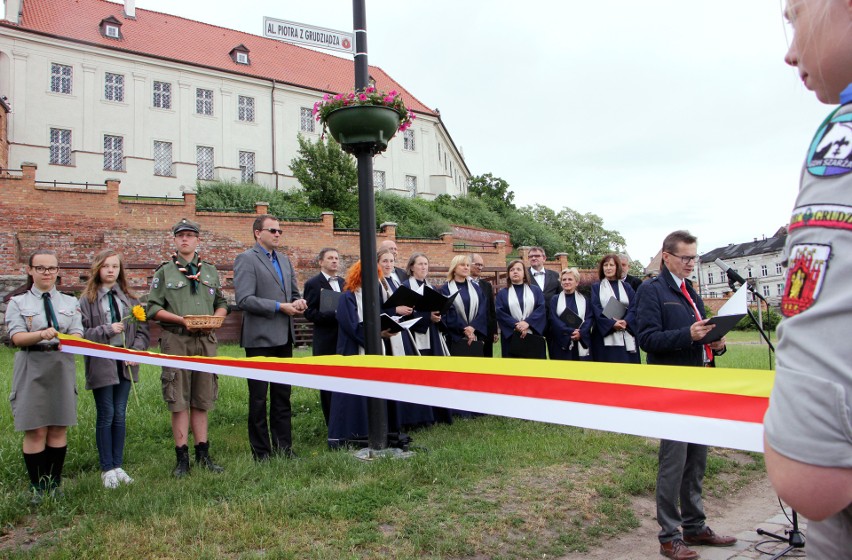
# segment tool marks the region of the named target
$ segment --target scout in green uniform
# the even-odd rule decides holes
[[[162,329],[160,347],[162,354],[183,355],[216,356],[217,341],[214,331],[187,330],[184,315],[210,315],[225,316],[228,312],[227,303],[222,294],[218,272],[213,265],[200,259],[197,250],[199,242],[200,226],[184,218],[173,227],[176,251],[171,260],[164,262],[154,274],[148,301],[148,317],[160,322]],[[217,376],[209,373],[168,367],[163,367],[161,376],[163,396],[172,414],[171,422],[176,449],[177,463],[173,474],[182,478],[189,470],[188,434],[190,426],[195,440],[195,459],[197,464],[214,472],[222,472],[222,468],[214,463],[209,455],[208,432],[208,411],[213,409],[218,395]]]

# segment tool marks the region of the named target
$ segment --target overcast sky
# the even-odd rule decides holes
[[[367,0],[369,63],[382,68],[428,106],[437,109],[473,175],[491,173],[508,181],[519,205],[542,203],[558,211],[564,206],[602,216],[606,227],[622,233],[631,257],[647,264],[668,232],[685,227],[699,237],[699,252],[772,234],[789,219],[808,142],[830,108],[820,104],[802,85],[795,70],[782,63],[790,33],[782,18],[783,0],[649,0],[542,1],[458,0],[403,1]],[[352,5],[348,0],[300,1],[137,0],[137,8],[156,10],[260,35],[264,16],[346,31],[352,31]]]

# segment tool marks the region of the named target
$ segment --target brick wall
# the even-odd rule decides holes
[[[256,216],[268,212],[266,203],[258,203],[253,214],[197,212],[195,193],[185,193],[183,200],[159,201],[119,200],[119,181],[109,179],[103,187],[37,182],[35,165],[24,163],[20,174],[0,176],[0,276],[24,278],[26,258],[37,249],[52,249],[59,255],[61,269],[58,285],[64,291],[78,291],[86,281],[93,255],[105,248],[114,248],[124,255],[130,284],[141,293],[146,293],[155,268],[175,251],[170,227],[184,217],[200,223],[202,229],[200,249],[203,258],[215,264],[220,272],[227,296],[233,302],[233,262],[236,256],[254,243],[251,227]],[[344,269],[359,259],[360,248],[359,233],[349,231],[335,231],[333,213],[324,213],[317,222],[281,222],[285,249],[298,273],[300,286],[319,271],[315,259],[321,248],[336,247],[340,253]],[[396,240],[401,258],[406,259],[414,251],[428,254],[433,268],[445,270],[454,255],[472,251],[448,232],[439,239],[396,239],[396,224],[385,224],[376,235],[377,244],[387,238]],[[494,240],[488,245],[484,233],[477,238],[478,248],[491,272],[504,270],[508,233],[494,232]],[[8,293],[9,289],[1,289],[0,294]]]

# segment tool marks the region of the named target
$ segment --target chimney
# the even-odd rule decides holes
[[[21,24],[21,19],[20,17],[22,12],[23,4],[23,0],[5,0],[5,10],[4,19],[16,24]]]
[[[136,19],[135,12],[135,0],[124,0],[125,12],[125,18]]]

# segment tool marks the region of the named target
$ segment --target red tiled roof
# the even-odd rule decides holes
[[[350,91],[354,83],[353,61],[279,41],[158,12],[136,8],[136,19],[124,18],[124,5],[104,0],[25,0],[22,20],[18,28],[115,50],[121,50],[254,77],[330,93]],[[410,110],[436,115],[434,111],[422,103],[380,68],[371,66],[369,71],[380,90],[399,90]],[[110,16],[120,19],[122,38],[118,40],[102,37],[99,28],[100,21]],[[249,49],[250,65],[236,64],[228,54],[240,43]],[[8,20],[1,25],[14,26]]]

